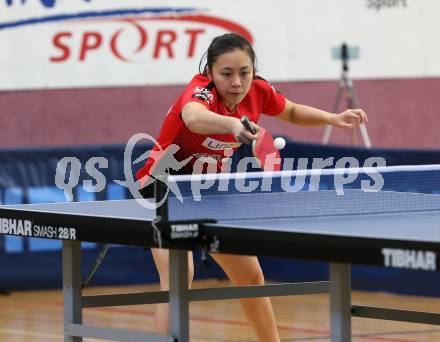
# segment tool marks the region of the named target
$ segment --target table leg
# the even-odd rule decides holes
[[[348,264],[330,263],[330,303],[331,337],[331,342],[347,342],[351,341],[351,282],[350,265]]]
[[[171,331],[172,335],[180,342],[189,342],[189,301],[188,278],[188,262],[187,251],[179,250],[170,250],[170,256],[169,260],[170,266],[170,292]]]
[[[62,261],[63,267],[63,285],[64,307],[64,323],[82,324],[82,310],[81,287],[81,246],[79,241],[63,241]],[[66,334],[65,332],[64,339],[65,342],[81,342],[83,341],[82,337],[72,336]]]

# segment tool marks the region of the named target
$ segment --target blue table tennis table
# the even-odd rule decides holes
[[[378,191],[367,191],[360,189],[321,189],[317,191],[262,191],[234,194],[229,191],[203,196],[189,196],[182,198],[170,195],[161,208],[149,208],[152,203],[149,199],[0,206],[0,233],[3,234],[63,240],[63,277],[65,341],[82,341],[83,336],[122,341],[189,341],[189,301],[271,296],[330,293],[331,342],[351,341],[351,316],[434,324],[440,324],[440,315],[435,313],[417,312],[355,305],[351,303],[350,264],[357,264],[422,270],[434,272],[439,270],[440,232],[440,194],[412,193],[386,190]],[[330,265],[329,281],[230,288],[188,290],[187,285],[187,272],[186,251],[204,247],[211,253],[227,253],[327,261]],[[81,242],[93,242],[148,247],[162,247],[170,250],[170,290],[165,292],[84,296],[81,292]],[[171,302],[171,336],[163,336],[150,333],[84,325],[82,321],[82,308],[158,303]],[[166,187],[158,191],[158,196],[164,193]]]

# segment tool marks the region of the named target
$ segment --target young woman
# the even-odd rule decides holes
[[[245,115],[254,123],[258,122],[260,112],[294,124],[307,125],[330,125],[343,128],[350,128],[367,121],[367,115],[360,109],[349,109],[338,115],[307,106],[291,102],[278,92],[266,81],[256,75],[256,57],[253,49],[249,42],[237,34],[230,33],[214,38],[207,51],[206,64],[199,74],[195,75],[181,96],[174,104],[165,118],[160,134],[157,140],[160,146],[153,149],[164,149],[173,144],[180,147],[174,156],[178,161],[189,161],[182,169],[184,173],[193,173],[193,167],[199,157],[216,161],[218,173],[221,169],[221,163],[227,149],[235,151],[242,143],[248,143],[257,138],[258,132],[254,135],[245,129],[239,118]],[[257,257],[219,254],[211,255],[223,269],[233,284],[237,286],[264,284],[264,278]],[[279,341],[274,315],[269,298],[241,299],[244,312],[260,341],[268,342]],[[163,249],[152,249],[153,257],[160,276],[160,285],[162,290],[168,290],[168,251]],[[156,312],[155,323],[157,333],[167,333],[169,329],[169,304],[159,304]],[[136,176],[144,184],[149,175],[153,175],[156,159],[150,158]],[[190,286],[193,278],[193,266],[192,253],[188,254]]]

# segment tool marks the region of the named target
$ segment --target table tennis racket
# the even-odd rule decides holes
[[[258,138],[252,141],[252,152],[259,162],[261,168],[265,171],[280,171],[281,167],[280,163],[275,161],[280,159],[279,150],[275,148],[273,138],[271,134],[266,130],[261,127],[258,133]],[[242,116],[241,121],[246,130],[253,134],[257,133],[247,116]],[[274,162],[269,162],[274,159]]]

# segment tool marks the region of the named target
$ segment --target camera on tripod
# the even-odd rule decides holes
[[[332,59],[339,60],[343,61],[342,62],[343,70],[348,72],[348,62],[351,58],[351,60],[359,59],[360,57],[360,48],[357,46],[350,46],[344,42],[340,46],[336,47],[333,47],[331,51],[332,55]]]
[[[347,102],[346,108],[359,108],[357,97],[352,81],[349,76],[348,60],[360,59],[360,49],[356,46],[350,46],[343,42],[340,46],[332,48],[332,59],[337,60],[341,60],[342,64],[342,70],[337,96],[332,111],[334,113],[338,112],[343,97],[345,97]],[[362,123],[359,127],[365,148],[371,148],[371,142],[366,127]],[[321,144],[325,145],[329,143],[332,130],[332,125],[326,125]],[[357,145],[357,136],[353,128],[351,131],[351,142],[353,145]]]

